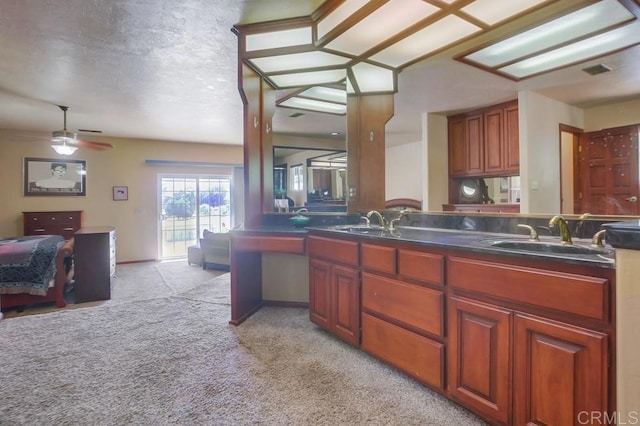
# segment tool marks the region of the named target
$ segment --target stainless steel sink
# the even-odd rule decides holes
[[[384,227],[379,226],[362,224],[356,225],[336,225],[331,228],[335,230],[345,231],[353,233],[363,234],[377,236],[393,236],[398,237],[399,233],[393,230],[388,229]]]
[[[489,245],[493,247],[515,250],[542,253],[564,254],[583,255],[594,255],[613,256],[613,251],[606,248],[599,248],[573,244],[569,245],[551,242],[522,240],[494,240],[489,242]]]

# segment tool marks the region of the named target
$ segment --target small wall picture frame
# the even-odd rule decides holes
[[[114,186],[113,189],[113,200],[116,201],[123,201],[128,200],[128,187],[126,186]]]

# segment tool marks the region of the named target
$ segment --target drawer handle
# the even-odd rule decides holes
[[[43,229],[33,229],[32,233],[33,232],[43,232],[46,230],[42,228]]]

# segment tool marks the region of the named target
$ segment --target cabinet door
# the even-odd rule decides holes
[[[355,269],[334,265],[332,268],[332,285],[333,331],[335,335],[352,344],[358,346],[360,341],[360,287],[359,272]]]
[[[502,308],[452,296],[448,304],[448,317],[449,345],[447,361],[448,390],[451,397],[475,412],[492,419],[501,424],[509,424],[511,407],[510,374],[511,322],[512,312]],[[514,424],[525,424],[520,421]]]
[[[503,118],[504,127],[503,128],[503,147],[504,161],[503,163],[505,172],[519,174],[519,129],[518,106],[516,102],[514,105],[509,106],[504,109]]]
[[[514,383],[514,424],[523,425],[570,425],[584,423],[589,423],[591,413],[603,413],[607,411],[607,365],[608,361],[607,344],[607,335],[532,316],[517,314],[515,320]]]
[[[466,118],[466,150],[467,156],[466,160],[467,164],[467,174],[472,175],[484,173],[484,162],[483,158],[484,154],[483,143],[483,114],[477,114]]]
[[[483,121],[484,127],[483,131],[484,137],[484,172],[490,174],[503,172],[504,168],[503,161],[504,157],[503,148],[503,112],[502,108],[498,108],[487,111],[484,115]]]
[[[332,283],[331,272],[331,264],[312,258],[309,259],[309,308],[310,320],[321,327],[327,330],[331,330],[331,287]]]
[[[450,118],[448,125],[449,138],[448,142],[449,148],[449,176],[463,176],[467,175],[467,161],[465,128],[466,123],[464,117]]]

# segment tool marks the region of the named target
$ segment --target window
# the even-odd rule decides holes
[[[292,191],[302,191],[304,188],[303,169],[303,165],[296,165],[291,167],[291,175]]]

